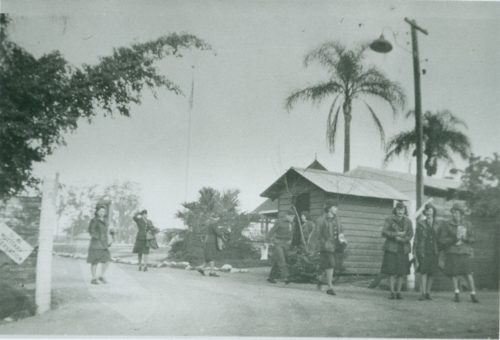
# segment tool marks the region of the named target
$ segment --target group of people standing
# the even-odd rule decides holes
[[[416,272],[420,274],[420,301],[431,300],[431,290],[434,277],[441,271],[440,261],[444,274],[452,279],[454,290],[454,302],[460,302],[460,290],[459,279],[463,276],[469,284],[471,301],[475,303],[479,302],[477,298],[471,264],[472,248],[474,237],[470,223],[465,220],[465,209],[460,203],[454,203],[451,209],[451,219],[441,222],[436,219],[437,212],[436,207],[431,204],[426,204],[423,211],[424,216],[418,220],[414,236],[411,220],[408,217],[406,206],[399,201],[393,211],[393,215],[385,220],[382,236],[386,238],[384,245],[384,253],[381,270],[382,274],[390,275],[390,299],[402,299],[401,290],[404,278],[410,273],[410,266],[409,255],[412,248]],[[413,237],[413,247],[410,243]]]
[[[469,283],[471,302],[478,303],[471,264],[472,248],[474,236],[470,223],[465,220],[465,209],[460,203],[454,203],[451,209],[451,219],[441,222],[436,220],[437,208],[431,204],[426,204],[423,210],[423,216],[418,219],[415,232],[404,203],[398,202],[394,208],[392,215],[385,220],[381,236],[385,238],[381,274],[389,276],[390,299],[402,300],[401,292],[404,280],[410,272],[410,253],[412,253],[416,272],[420,274],[420,301],[431,300],[431,290],[434,277],[441,270],[452,279],[454,290],[454,302],[460,302],[460,278],[464,277]],[[301,222],[298,229],[293,223],[298,215],[295,209],[290,209],[282,219],[278,220],[268,234],[268,241],[273,244],[272,265],[268,280],[271,284],[280,280],[289,284],[289,272],[287,262],[287,256],[293,246],[302,245],[306,247],[309,253],[319,253],[319,270],[326,278],[327,294],[335,295],[332,282],[334,270],[341,265],[338,254],[342,254],[347,244],[337,212],[337,203],[331,199],[325,202],[324,212],[314,223],[308,220],[308,212],[300,213]],[[321,288],[322,280],[318,275],[318,288]]]
[[[333,286],[333,277],[334,269],[340,265],[338,259],[338,253],[343,251],[347,243],[343,233],[342,225],[340,223],[337,216],[337,203],[333,200],[325,201],[324,214],[317,219],[316,224],[308,220],[309,212],[301,212],[300,215],[301,222],[296,224],[299,227],[294,227],[294,222],[295,218],[298,214],[295,209],[289,209],[283,219],[278,220],[268,233],[268,241],[273,244],[272,267],[268,278],[268,282],[275,283],[279,280],[289,283],[289,272],[287,262],[287,256],[292,246],[305,248],[309,254],[319,253],[319,265],[321,273],[326,279],[327,288],[326,293],[330,295],[336,295]],[[317,279],[319,289],[323,281],[320,275]]]
[[[104,284],[108,283],[105,276],[111,257],[109,249],[114,240],[114,231],[108,227],[107,213],[108,207],[99,203],[96,207],[94,216],[90,221],[88,230],[91,237],[89,247],[87,261],[91,266],[91,276],[92,274],[91,284]],[[138,254],[139,271],[148,271],[148,255],[151,249],[157,249],[158,245],[156,239],[155,234],[159,231],[148,218],[147,210],[142,210],[134,215],[133,218],[137,226],[138,230],[132,252]],[[100,275],[98,275],[98,264],[101,264],[101,268]],[[107,236],[111,234],[111,239]]]

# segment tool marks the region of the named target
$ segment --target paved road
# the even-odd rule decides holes
[[[407,293],[405,301],[390,301],[386,299],[387,292],[346,284],[337,286],[338,296],[332,297],[317,291],[313,285],[293,284],[287,285],[271,285],[264,281],[266,273],[258,268],[249,273],[223,274],[221,278],[202,277],[198,272],[164,268],[153,269],[145,273],[137,271],[135,267],[124,265],[111,265],[109,276],[110,284],[96,286],[88,284],[90,277],[85,261],[55,257],[54,262],[54,309],[46,314],[11,323],[0,325],[0,334],[79,335],[163,335],[180,336],[184,335],[227,336],[303,336],[356,337],[405,337],[498,338],[498,292],[479,292],[480,304],[472,304],[468,300],[457,304],[452,302],[450,292],[436,293],[433,301],[423,302],[416,301],[417,293]]]

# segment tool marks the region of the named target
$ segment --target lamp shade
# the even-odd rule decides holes
[[[391,51],[392,50],[392,46],[389,41],[386,40],[382,34],[381,36],[370,44],[370,47],[373,51],[381,53],[387,53]]]

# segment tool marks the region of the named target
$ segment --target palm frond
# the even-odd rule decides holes
[[[408,155],[410,151],[416,143],[416,139],[415,130],[408,131],[402,132],[392,137],[387,144],[386,149],[386,156],[384,162],[386,163],[392,159],[393,157],[398,156],[403,153],[406,155]]]
[[[330,109],[329,116],[328,114],[327,127],[326,136],[328,147],[329,145],[330,152],[334,152],[335,150],[335,140],[339,114],[340,112],[341,106],[338,106],[334,116],[333,111],[336,105],[335,105],[338,98],[338,96],[337,96],[334,101]]]
[[[366,81],[358,87],[358,92],[376,97],[384,100],[390,105],[394,115],[396,115],[399,108],[404,108],[406,100],[406,97],[402,88],[398,83],[391,81],[387,79],[379,79],[378,81],[368,82]]]
[[[381,122],[371,106],[365,101],[363,101],[369,110],[374,121],[378,129],[380,136],[381,140],[381,144],[384,149],[385,147],[385,132]]]
[[[335,69],[335,66],[339,57],[343,54],[346,49],[345,46],[338,42],[327,42],[318,47],[319,48],[314,49],[307,54],[304,59],[304,64],[307,68],[312,62],[317,62],[321,65],[331,70]]]
[[[296,102],[301,100],[305,101],[309,100],[316,104],[320,103],[324,98],[330,95],[342,92],[342,86],[335,82],[326,82],[294,92],[287,98],[285,102],[285,106],[287,111],[291,111]]]

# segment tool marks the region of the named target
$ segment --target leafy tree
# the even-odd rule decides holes
[[[116,230],[115,236],[117,241],[130,242],[134,239],[137,229],[132,218],[135,212],[139,211],[140,205],[140,188],[138,184],[128,181],[116,182],[101,188],[95,185],[81,188],[77,187],[65,187],[60,196],[61,198],[58,209],[64,217],[66,227],[64,230],[68,236],[73,237],[87,230],[90,220],[94,215],[96,203],[105,200],[111,202],[109,217],[110,226]]]
[[[93,216],[95,205],[101,196],[99,192],[98,187],[95,185],[82,188],[68,186],[64,186],[60,192],[59,197],[58,207],[57,209],[66,226],[63,230],[72,240],[74,236],[87,231],[90,220]]]
[[[467,200],[469,206],[474,214],[481,216],[492,217],[500,217],[500,155],[494,152],[493,157],[483,157],[471,155],[469,159],[469,163],[464,172],[462,179],[464,187],[469,192],[469,196]]]
[[[352,50],[348,50],[341,44],[337,42],[328,42],[309,52],[303,61],[306,67],[312,63],[317,62],[326,69],[327,79],[315,85],[293,92],[286,100],[286,107],[289,112],[299,100],[311,101],[316,104],[328,99],[331,101],[327,122],[326,137],[331,153],[335,151],[335,140],[339,116],[341,108],[344,119],[344,173],[350,170],[350,135],[353,101],[357,99],[364,102],[380,134],[382,144],[385,144],[385,133],[381,122],[374,110],[362,97],[370,97],[380,99],[389,104],[395,115],[398,107],[404,108],[405,98],[404,92],[399,84],[388,79],[380,70],[373,66],[367,67],[363,65],[364,53],[366,49],[364,45]]]
[[[75,130],[82,119],[91,122],[96,115],[101,114],[108,116],[117,115],[130,116],[130,104],[140,104],[142,91],[147,88],[153,91],[157,88],[164,88],[176,94],[182,94],[181,89],[158,70],[154,63],[168,56],[181,57],[181,50],[193,48],[204,50],[211,48],[207,43],[193,35],[173,33],[167,36],[162,36],[155,40],[124,47],[115,48],[110,56],[101,57],[96,65],[84,64],[78,67],[69,64],[57,50],[37,58],[8,38],[9,16],[0,13],[0,198],[5,198],[15,194],[27,187],[35,186],[38,181],[32,174],[33,163],[41,162],[59,146],[64,144],[64,134]]]
[[[447,162],[453,164],[452,154],[457,154],[464,159],[469,158],[471,145],[468,136],[459,130],[459,126],[467,127],[466,123],[447,110],[434,113],[427,111],[423,117],[423,130],[424,142],[423,153],[426,157],[424,167],[428,176],[436,175],[439,159]],[[416,157],[416,134],[414,129],[402,132],[392,137],[387,145],[385,162],[390,161],[393,157],[398,156],[402,153],[408,155],[410,150],[414,150],[412,155]],[[413,111],[409,111],[407,117],[413,114]]]
[[[242,230],[248,226],[254,216],[239,212],[239,190],[229,190],[221,192],[213,188],[205,187],[199,191],[199,197],[197,201],[183,203],[183,210],[177,212],[176,216],[182,220],[189,227],[182,235],[182,241],[174,245],[170,251],[170,256],[176,259],[180,259],[189,261],[193,263],[200,262],[203,258],[203,240],[206,232],[204,223],[209,216],[215,214],[221,217],[220,224],[231,229],[231,234],[230,239],[224,250],[219,253],[217,259],[241,259],[255,257],[256,252],[248,239],[242,235]]]
[[[117,241],[121,241],[130,243],[134,240],[137,232],[137,228],[132,217],[140,208],[141,199],[139,195],[140,191],[140,186],[136,183],[127,181],[123,182],[116,182],[104,189],[104,197],[112,202],[111,205],[111,212],[110,214],[111,224],[116,231],[115,237]]]

